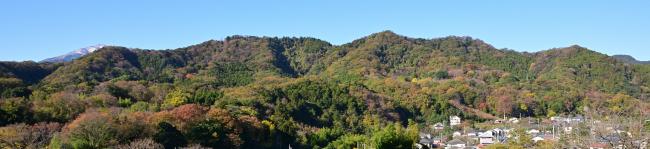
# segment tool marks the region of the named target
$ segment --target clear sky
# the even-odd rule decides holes
[[[539,1],[517,0],[453,0],[401,1],[303,0],[288,1],[280,0],[234,0],[226,1],[208,0],[202,1],[180,0],[176,1],[156,0],[41,0],[2,0],[0,4],[0,60],[38,60],[63,54],[76,49],[97,44],[108,44],[135,48],[156,49],[177,48],[199,43],[211,39],[219,40],[231,35],[278,36],[303,36],[314,37],[328,41],[334,44],[343,44],[370,34],[388,29],[405,36],[424,38],[436,38],[450,35],[469,36],[481,39],[497,47],[531,52],[576,44],[607,54],[629,54],[641,60],[650,60],[650,37],[650,0],[631,1],[623,0],[547,0]]]

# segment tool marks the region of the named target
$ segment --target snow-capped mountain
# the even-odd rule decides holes
[[[40,62],[51,62],[55,63],[60,62],[68,62],[93,52],[107,45],[100,44],[92,46],[83,48],[70,52],[66,54],[55,57],[45,59]]]

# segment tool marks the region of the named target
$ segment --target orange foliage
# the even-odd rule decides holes
[[[234,128],[238,127],[238,123],[230,114],[227,110],[215,108],[212,108],[207,114],[207,118],[211,120],[215,120],[221,122],[227,126],[225,127]]]
[[[171,112],[174,118],[178,121],[190,121],[197,118],[198,117],[202,116],[205,112],[206,110],[207,109],[203,107],[196,104],[186,104],[173,109]]]

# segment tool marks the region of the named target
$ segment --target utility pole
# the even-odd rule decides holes
[[[555,136],[555,124],[552,124],[552,133],[553,139],[557,138]]]

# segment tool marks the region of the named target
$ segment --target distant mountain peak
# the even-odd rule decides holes
[[[389,30],[385,30],[387,31],[377,32],[379,33],[374,33],[370,35],[360,39],[361,40],[378,42],[379,43],[392,42],[396,42],[409,39],[408,38],[408,37],[397,34]]]
[[[396,33],[390,30],[383,30],[385,31],[374,33],[370,36],[374,35],[378,35],[391,36],[401,36]]]
[[[50,62],[54,63],[63,62],[68,62],[78,58],[94,52],[108,45],[100,44],[96,44],[98,45],[95,45],[79,49],[73,51],[66,54],[50,58],[45,59],[40,62]]]
[[[625,63],[638,64],[650,64],[650,61],[640,61],[629,55],[614,55],[611,57],[617,60],[621,61]]]

